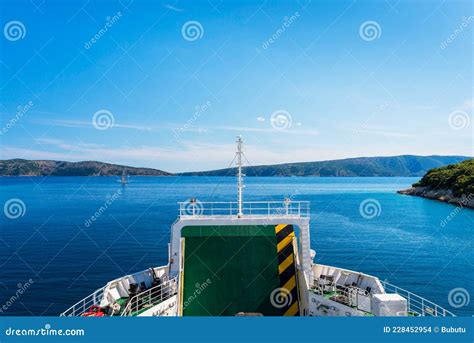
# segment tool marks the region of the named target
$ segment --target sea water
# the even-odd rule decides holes
[[[1,204],[4,208],[0,221],[0,315],[57,315],[112,279],[148,268],[167,264],[170,229],[178,214],[178,202],[193,198],[203,201],[236,201],[236,180],[232,177],[130,177],[130,183],[123,187],[117,177],[2,177],[1,182]],[[410,186],[418,178],[379,178],[247,177],[243,200],[282,200],[287,196],[296,201],[311,201],[311,244],[316,253],[316,262],[371,274],[426,298],[459,315],[474,315],[474,275],[473,242],[474,210],[457,208],[452,205],[422,198],[400,195],[395,192]]]

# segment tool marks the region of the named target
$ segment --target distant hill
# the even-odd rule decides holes
[[[291,163],[272,165],[265,165],[245,167],[244,171],[247,176],[318,176],[322,177],[331,176],[338,176],[371,177],[378,176],[382,177],[393,176],[422,176],[430,169],[439,167],[459,162],[471,158],[466,156],[427,156],[403,155],[402,156],[384,157],[364,157],[314,162],[309,162]],[[178,175],[203,176],[232,176],[236,174],[235,168],[234,168],[207,171],[182,173]]]
[[[161,170],[146,168],[138,168],[100,162],[94,161],[72,162],[45,160],[34,160],[13,159],[9,160],[0,160],[0,176],[104,176],[121,175],[124,168],[128,175],[159,176],[166,176],[171,174]]]
[[[362,177],[385,176],[423,176],[428,170],[460,162],[471,158],[466,156],[424,156],[404,155],[391,157],[365,157],[315,162],[307,162],[272,165],[253,166],[245,167],[244,171],[247,176],[337,176],[358,176]],[[34,160],[13,159],[9,160],[0,160],[0,176],[102,176],[121,175],[124,168],[128,175],[157,176],[168,176],[173,174],[158,169],[146,168],[139,168],[94,161],[72,162],[45,160]],[[233,176],[237,174],[235,168],[229,168],[209,171],[180,173],[173,175],[194,176]]]
[[[422,178],[422,179],[414,184],[412,188],[398,192],[402,194],[418,196],[452,203],[463,206],[474,208],[474,159],[470,159],[459,163],[429,170]]]

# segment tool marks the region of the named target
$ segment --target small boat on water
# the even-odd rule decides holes
[[[310,204],[306,201],[298,201],[288,198],[277,201],[243,201],[244,178],[242,162],[243,153],[243,142],[240,135],[237,139],[237,202],[202,202],[195,198],[179,203],[178,217],[171,227],[168,264],[148,269],[112,280],[63,312],[61,316],[367,316],[455,316],[451,312],[426,299],[367,274],[338,267],[315,263],[317,254],[310,246]],[[125,169],[120,183],[127,184]]]
[[[121,178],[122,179],[118,180],[121,184],[123,186],[125,186],[128,182],[128,176],[126,172],[125,167],[122,172]]]

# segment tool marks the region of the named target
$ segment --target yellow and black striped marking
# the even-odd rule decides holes
[[[295,255],[293,243],[295,236],[293,225],[281,224],[274,227],[277,241],[278,269],[282,296],[286,297],[288,301],[287,301],[282,309],[282,314],[285,316],[299,316],[298,293],[298,289],[295,262]]]

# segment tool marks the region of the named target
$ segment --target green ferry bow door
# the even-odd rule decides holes
[[[231,226],[190,226],[182,228],[182,236],[184,240],[184,268],[181,306],[183,316],[232,316],[240,314],[261,314],[266,316],[299,315],[298,288],[296,269],[296,239],[292,225],[281,224],[281,225]]]

